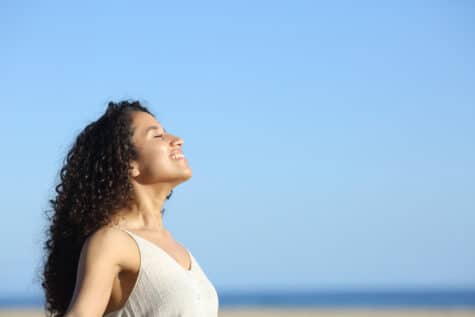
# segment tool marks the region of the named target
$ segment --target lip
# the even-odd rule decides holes
[[[180,154],[184,155],[183,152],[180,150],[176,151],[171,152],[170,157],[173,157],[173,155]],[[182,157],[174,160],[186,160],[186,157],[184,156]]]
[[[180,150],[176,151],[171,152],[170,156],[177,155],[175,154],[180,154],[184,155],[184,153]]]

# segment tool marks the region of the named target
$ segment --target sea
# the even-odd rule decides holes
[[[313,308],[428,308],[436,309],[459,308],[475,308],[475,289],[465,290],[436,290],[432,289],[428,290],[393,290],[368,290],[334,291],[310,290],[300,291],[296,290],[286,291],[235,291],[217,290],[218,294],[220,307],[277,307],[300,308],[304,307]],[[0,297],[0,308],[43,308],[44,300],[43,296],[15,296],[13,297]]]

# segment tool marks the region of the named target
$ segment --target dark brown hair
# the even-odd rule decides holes
[[[41,284],[45,293],[45,309],[48,316],[56,317],[64,315],[71,301],[75,285],[78,262],[82,246],[87,237],[111,220],[111,216],[119,209],[127,206],[133,198],[133,188],[129,180],[130,161],[137,158],[137,153],[132,143],[131,113],[135,111],[151,112],[137,101],[123,101],[116,103],[110,101],[104,114],[95,121],[89,124],[80,132],[68,153],[63,166],[60,171],[59,184],[55,187],[56,197],[49,201],[52,209],[45,212],[49,226],[46,232],[46,240],[43,248],[45,252],[44,264],[41,279]],[[172,190],[167,197],[168,200],[172,194]]]

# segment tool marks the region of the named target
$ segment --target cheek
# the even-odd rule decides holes
[[[142,165],[147,173],[155,174],[167,168],[170,163],[170,159],[166,151],[162,149],[158,148],[150,148],[152,149],[145,150],[142,154]]]

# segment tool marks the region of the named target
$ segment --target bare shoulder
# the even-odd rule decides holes
[[[131,270],[137,270],[139,258],[138,251],[133,249],[134,240],[128,239],[125,233],[116,228],[106,227],[102,227],[97,230],[86,239],[82,247],[79,259],[78,268],[73,296],[68,309],[72,316],[76,315],[87,316],[97,316],[102,315],[107,308],[110,302],[111,294],[114,290],[114,286],[120,272]]]
[[[106,225],[97,230],[87,238],[83,246],[83,251],[89,254],[93,258],[109,261],[108,262],[113,265],[117,265],[119,271],[126,270],[134,270],[137,266],[137,259],[133,256],[137,252],[135,243],[128,235],[128,234],[119,229]]]

